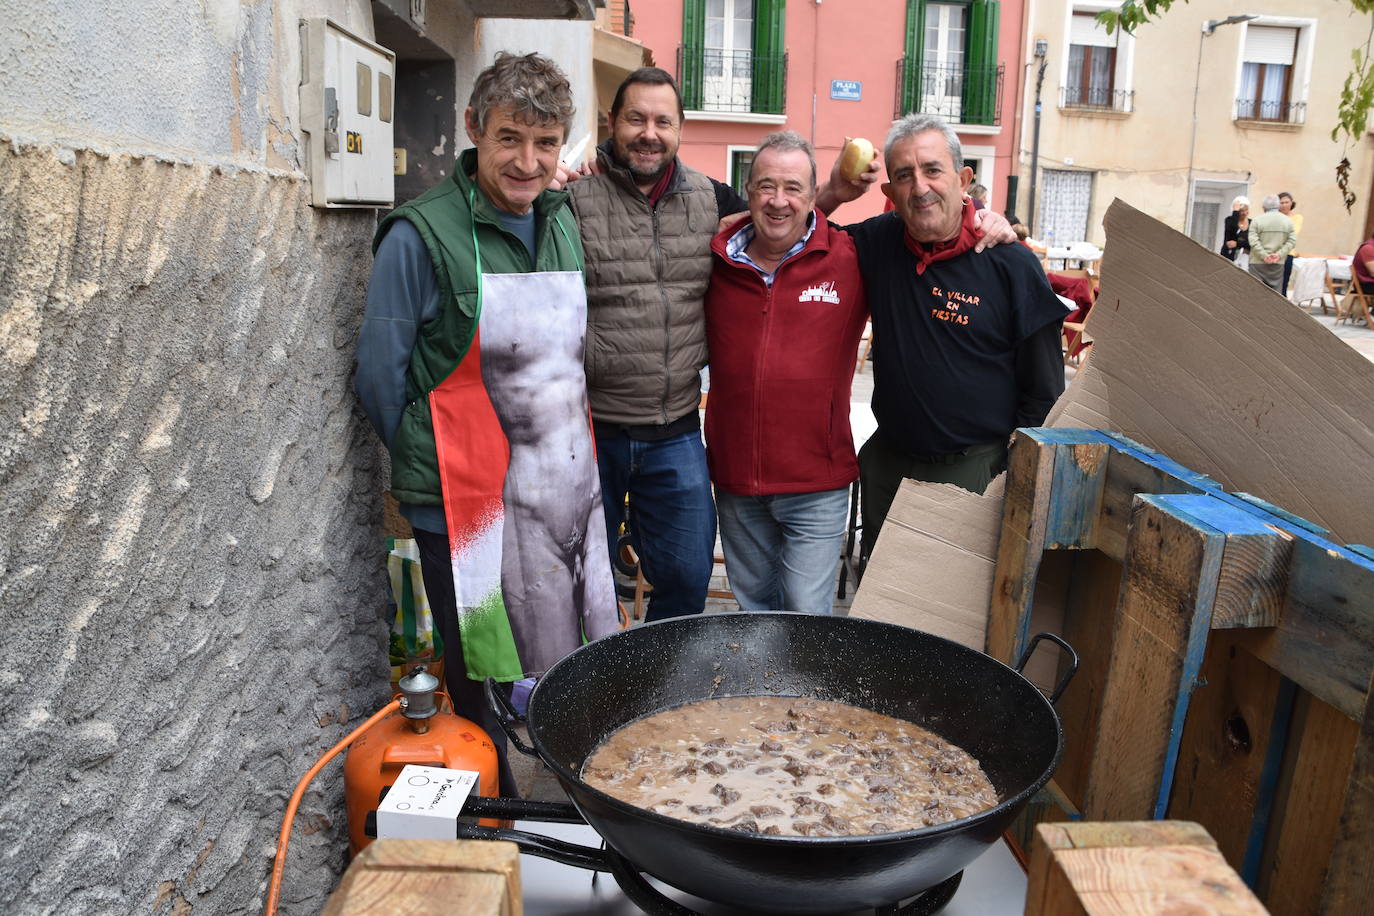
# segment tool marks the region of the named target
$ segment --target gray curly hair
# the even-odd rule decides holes
[[[567,77],[552,60],[535,53],[519,56],[504,51],[497,53],[494,63],[480,73],[476,80],[468,103],[478,132],[484,135],[491,110],[508,106],[515,117],[531,124],[555,123],[563,128],[565,140],[571,128],[575,110]]]
[[[897,143],[924,132],[932,130],[940,132],[945,140],[950,154],[954,169],[959,170],[963,165],[963,161],[961,144],[956,134],[943,119],[936,116],[916,113],[912,113],[904,116],[894,123],[887,136],[884,146],[884,161],[890,160],[891,151]]]

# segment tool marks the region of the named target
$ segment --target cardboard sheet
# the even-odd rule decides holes
[[[1336,542],[1374,544],[1374,366],[1321,324],[1227,260],[1118,200],[1110,207],[1105,222],[1107,243],[1100,294],[1087,321],[1087,333],[1096,340],[1091,358],[1052,411],[1046,425],[1116,430],[1221,483],[1229,490],[1251,493],[1328,529]]]
[[[949,484],[937,484],[907,480],[900,486],[850,611],[851,616],[894,623],[930,632],[983,651],[1000,525],[1005,475],[1000,475],[981,496]]]
[[[1328,529],[1339,543],[1374,543],[1374,364],[1288,301],[1228,261],[1118,199],[1106,215],[1107,241],[1100,294],[1088,318],[1087,331],[1096,341],[1092,355],[1051,412],[1047,426],[1113,429],[1237,491],[1249,492]],[[898,493],[850,612],[852,616],[883,620],[933,632],[982,650],[1000,530],[1003,484],[999,478],[983,497],[946,485],[907,481]]]

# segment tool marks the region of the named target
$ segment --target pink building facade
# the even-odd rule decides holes
[[[967,0],[963,3],[908,0],[631,0],[635,37],[649,49],[656,64],[674,75],[683,89],[687,112],[680,153],[683,161],[713,177],[742,186],[752,150],[771,130],[792,129],[813,143],[822,182],[848,136],[865,136],[880,148],[894,118],[911,110],[941,115],[954,126],[962,142],[965,161],[989,190],[990,205],[997,210],[1016,209],[1008,193],[1018,174],[1019,101],[1025,76],[1023,0]],[[874,191],[839,212],[841,221],[855,221],[881,212],[885,198]]]

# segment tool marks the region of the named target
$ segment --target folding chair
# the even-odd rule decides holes
[[[1087,306],[1079,309],[1076,313],[1071,313],[1075,320],[1066,320],[1063,324],[1063,348],[1065,366],[1080,367],[1085,362],[1093,340],[1084,334],[1084,325],[1094,303],[1096,294],[1096,272],[1090,268],[1070,268],[1049,272],[1057,276],[1085,280],[1089,282],[1090,296]]]
[[[1371,318],[1370,303],[1374,293],[1366,293],[1362,288],[1362,284],[1352,266],[1349,290],[1337,309],[1336,324],[1348,320],[1353,321],[1357,314],[1361,317],[1367,327],[1374,328],[1374,318]],[[1340,306],[1345,306],[1344,311]]]
[[[1325,260],[1325,293],[1331,297],[1331,307],[1339,316],[1341,299],[1349,290],[1349,280],[1345,278],[1338,278],[1333,275],[1332,268],[1333,259],[1329,258]],[[1327,307],[1324,295],[1321,302],[1323,314],[1327,314]]]
[[[1084,333],[1085,322],[1081,321],[1076,322],[1064,321],[1063,326],[1063,334],[1065,342],[1064,351],[1064,365],[1080,369],[1085,365],[1089,357],[1093,343],[1093,339]]]

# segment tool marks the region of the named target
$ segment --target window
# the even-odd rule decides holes
[[[678,75],[685,107],[691,110],[780,114],[784,111],[785,66],[784,31],[785,0],[684,0],[683,42],[678,55]]]
[[[752,147],[742,149],[731,149],[729,163],[729,182],[735,191],[741,195],[747,197],[746,186],[755,151]]]
[[[1069,48],[1068,76],[1064,85],[1066,106],[1111,107],[1113,98],[1116,57],[1116,36],[1107,34],[1106,29],[1089,13],[1074,12],[1071,27],[1071,44]]]
[[[752,0],[705,0],[705,35],[703,65],[703,108],[710,110],[748,110],[751,93],[753,6]]]
[[[1067,19],[1065,41],[1068,50],[1063,60],[1059,103],[1061,108],[1098,112],[1111,111],[1124,113],[1132,111],[1131,69],[1135,39],[1119,30],[1110,34],[1096,18],[1097,13],[1112,6],[1087,3],[1074,4]]]
[[[936,114],[956,123],[996,125],[1000,123],[1000,88],[1004,69],[997,64],[999,0],[973,0],[969,2],[929,2],[925,0],[908,0],[905,55],[898,63],[897,115],[913,112]]]
[[[1040,214],[1038,221],[1041,233],[1047,245],[1053,247],[1069,247],[1074,243],[1086,240],[1091,196],[1093,171],[1044,169],[1042,173],[1044,181]]]
[[[1237,119],[1250,120],[1289,122],[1294,120],[1294,105],[1292,97],[1292,84],[1299,30],[1295,28],[1250,25],[1245,36],[1240,88],[1237,96],[1236,115]]]
[[[953,121],[959,121],[962,107],[962,87],[964,75],[965,16],[966,8],[963,4],[945,3],[931,3],[926,6],[924,44],[921,62],[922,76],[921,112],[939,112]]]

